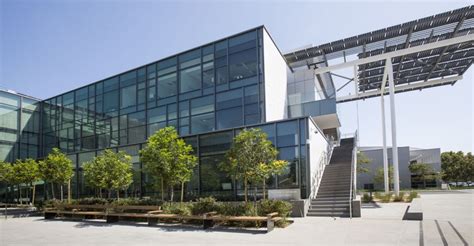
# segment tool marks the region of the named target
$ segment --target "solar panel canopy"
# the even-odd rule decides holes
[[[355,55],[359,58],[364,58],[421,45],[461,36],[473,34],[474,26],[474,5],[462,8],[416,20],[333,42],[311,47],[286,54],[284,56],[290,67],[294,64],[300,64],[313,58],[319,57],[327,62],[333,59]],[[474,61],[474,41],[467,42],[397,57],[392,59],[394,80],[396,85],[408,84],[413,82],[424,81],[454,75],[462,75]],[[385,60],[359,65],[358,71],[359,91],[366,91],[380,88],[384,71]]]

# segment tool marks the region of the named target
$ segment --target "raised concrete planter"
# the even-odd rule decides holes
[[[423,219],[423,214],[421,200],[420,198],[414,198],[411,203],[407,208],[403,217],[403,220],[415,220],[422,221]]]
[[[356,198],[352,200],[352,217],[361,217],[361,201],[360,196],[357,196]]]
[[[300,189],[271,189],[269,190],[268,191],[268,197],[269,199],[280,200],[300,200],[301,198],[300,193]]]
[[[290,216],[293,217],[305,217],[308,211],[310,204],[310,199],[301,199],[299,200],[292,200],[288,201],[292,204],[292,210]]]

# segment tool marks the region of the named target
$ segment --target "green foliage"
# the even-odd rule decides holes
[[[83,165],[84,175],[88,185],[95,188],[109,190],[109,197],[111,190],[120,190],[127,189],[133,180],[133,175],[131,157],[122,151],[116,153],[109,149],[106,149],[103,154],[94,158],[94,160],[87,162]]]
[[[88,197],[90,198],[84,198],[75,200],[74,204],[85,205],[106,205],[110,203],[111,201],[110,199],[100,198],[92,197]]]
[[[264,181],[273,175],[281,173],[286,167],[288,163],[285,161],[277,161],[276,159],[278,154],[277,150],[268,139],[266,134],[260,129],[252,128],[254,129],[243,129],[234,139],[232,147],[226,153],[224,161],[220,165],[220,169],[233,179],[241,181],[244,185],[244,189],[245,201],[248,201],[248,183],[251,183],[255,185],[261,183],[265,184]]]
[[[399,192],[399,193],[398,197],[397,195],[394,196],[393,201],[396,202],[400,202],[404,201],[405,193],[403,192]]]
[[[418,197],[418,193],[415,191],[411,191],[408,196],[406,200],[407,202],[411,202],[413,199]]]
[[[364,193],[362,197],[362,202],[364,203],[368,203],[373,201],[373,199],[370,195],[369,193]]]
[[[288,217],[291,212],[292,208],[292,204],[288,202],[280,200],[260,200],[258,204],[258,211],[259,215],[264,216],[265,216],[270,213],[274,212],[278,212],[278,216],[285,218]]]
[[[383,194],[379,192],[374,192],[373,197],[380,200],[381,199],[382,199]]]
[[[21,183],[26,184],[31,184],[39,180],[40,179],[39,174],[38,164],[35,160],[31,159],[21,160],[19,159],[18,158],[12,168],[16,181],[16,183],[21,184]]]
[[[124,199],[117,200],[113,200],[111,203],[111,204],[121,206],[130,206],[134,205],[141,206],[159,206],[163,203],[162,202],[161,200],[153,199],[148,199],[130,198],[122,198]]]
[[[181,184],[181,202],[183,199],[184,183],[189,182],[192,176],[194,167],[197,165],[197,157],[192,154],[193,149],[191,145],[186,144],[184,140],[179,137],[176,131],[173,127],[165,127],[156,132],[148,138],[146,146],[144,149],[140,150],[140,161],[144,164],[146,173],[153,177],[157,187],[161,187],[162,191],[162,200],[165,187],[173,188],[176,184]]]
[[[383,185],[384,183],[384,169],[381,167],[377,169],[374,177],[374,181],[375,183]],[[389,185],[392,186],[394,181],[393,176],[394,170],[392,165],[390,165],[389,168],[389,173],[388,171],[389,177]]]
[[[391,201],[392,197],[392,193],[391,192],[387,192],[389,193],[386,193],[381,196],[381,200],[383,203],[387,203]]]
[[[8,162],[6,162],[0,161],[0,182],[3,182],[12,185],[16,182],[12,164]]]
[[[471,152],[464,154],[462,151],[456,152],[449,151],[451,152],[445,152],[441,154],[441,158],[442,166],[441,164],[442,172],[442,179],[447,182],[452,181],[458,182],[459,181],[463,181],[465,182],[474,180],[474,158]]]
[[[357,155],[357,172],[360,173],[367,173],[370,171],[368,167],[369,164],[371,164],[372,160],[367,157],[363,152],[358,152]]]
[[[204,214],[209,212],[218,211],[219,205],[214,197],[206,197],[204,198],[199,198],[196,202],[192,204],[191,212],[195,215],[199,215]]]
[[[423,187],[426,188],[426,180],[429,180],[438,179],[439,176],[434,170],[430,164],[422,163],[412,163],[409,165],[409,169],[412,174],[418,175],[418,177],[423,183]]]
[[[57,148],[53,148],[52,150],[44,160],[39,162],[39,169],[41,176],[41,178],[45,181],[53,183],[64,184],[70,180],[74,174],[72,165],[73,165],[72,161],[63,153]]]
[[[170,214],[187,215],[191,215],[191,205],[187,203],[181,203],[169,202],[165,202],[167,203],[163,203],[162,208],[163,212],[166,213]]]

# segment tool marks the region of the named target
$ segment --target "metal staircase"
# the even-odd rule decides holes
[[[341,139],[339,147],[334,148],[330,163],[325,168],[316,198],[311,200],[310,207],[306,216],[337,217],[348,217],[351,215],[350,211],[351,207],[350,203],[352,190],[351,188],[353,171],[352,167],[354,144],[354,138]]]

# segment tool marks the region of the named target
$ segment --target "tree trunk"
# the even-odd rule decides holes
[[[170,186],[170,194],[171,192],[170,201],[173,202],[174,200],[174,190],[173,186]]]
[[[71,202],[71,195],[72,197],[71,190],[71,181],[69,178],[68,183],[68,204],[72,203]]]
[[[102,188],[99,188],[99,193],[101,199],[103,196],[102,192]]]
[[[181,200],[180,198],[181,204],[183,203],[184,195],[184,182],[181,182]]]
[[[247,178],[244,178],[244,199],[246,203],[248,200],[248,191],[247,182]]]
[[[108,197],[110,200],[111,196],[111,189],[108,189]]]
[[[22,186],[18,185],[19,199],[20,204],[22,204],[22,200],[21,187]]]
[[[258,189],[256,184],[255,186],[254,191],[254,201],[255,205],[257,201],[257,193]]]
[[[119,197],[119,195],[120,191],[118,189],[116,192],[117,196],[117,200],[121,199]]]
[[[161,181],[161,199],[164,203],[164,181],[162,176]]]
[[[264,179],[262,188],[263,192],[263,200],[265,200],[266,196],[265,191],[266,193],[266,183]]]
[[[52,199],[55,199],[54,185],[54,183],[51,183],[52,197]]]
[[[60,198],[62,202],[63,200],[63,184],[61,184],[60,187]]]
[[[32,204],[34,207],[35,197],[36,189],[36,185],[34,184],[33,183],[32,194]]]
[[[423,176],[423,188],[426,189],[426,180]]]

